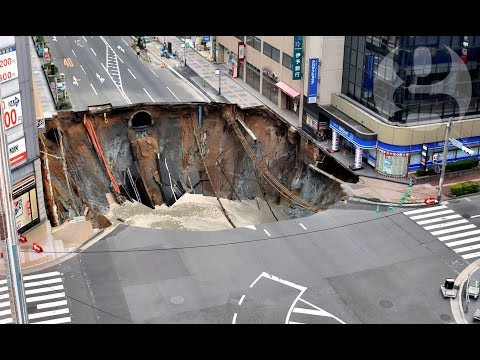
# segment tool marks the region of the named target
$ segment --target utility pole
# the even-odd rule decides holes
[[[5,241],[5,267],[7,275],[7,279],[12,296],[13,309],[12,310],[12,318],[19,324],[27,324],[28,322],[21,269],[19,257],[18,240],[18,233],[16,227],[13,206],[13,201],[10,174],[10,167],[8,153],[8,147],[5,129],[4,130],[3,121],[0,125],[0,175],[1,209],[0,217],[2,233],[0,238]],[[3,110],[1,113],[1,119],[3,119]]]
[[[447,124],[445,135],[443,154],[442,166],[441,173],[439,181],[439,185],[437,195],[437,201],[440,202],[442,201],[442,187],[443,185],[446,168],[449,143],[449,133],[451,125],[451,122],[452,118],[450,118]]]
[[[186,51],[187,45],[186,36],[184,36],[184,66],[188,65],[187,64]]]

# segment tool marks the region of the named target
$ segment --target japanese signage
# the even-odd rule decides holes
[[[318,76],[318,69],[319,59],[317,58],[312,58],[309,62],[308,95],[308,103],[315,103],[317,98]]]
[[[27,159],[27,155],[25,139],[24,137],[10,144],[8,144],[8,152],[10,164],[11,168],[12,167],[26,160]]]
[[[239,42],[238,45],[238,59],[239,61],[243,61],[245,58],[245,46],[244,42]]]
[[[45,131],[45,118],[41,117],[43,118],[36,118],[36,124],[38,132],[44,133]]]
[[[18,77],[17,59],[16,52],[16,45],[0,49],[0,83],[2,83],[14,79]]]
[[[294,46],[293,55],[292,62],[293,60],[292,68],[293,80],[299,80],[302,78],[302,74],[301,70],[303,53],[303,37],[301,36],[294,36]]]
[[[421,157],[421,161],[420,163],[424,171],[426,169],[428,158],[428,146],[425,144],[423,144],[422,147]]]
[[[376,164],[375,169],[381,174],[385,176],[398,177],[406,177],[408,172],[409,159],[410,157],[408,153],[400,153],[385,151],[377,148]]]
[[[20,125],[23,121],[21,101],[20,93],[16,94],[2,99],[2,105],[3,124],[5,129],[7,129],[17,126],[15,125]]]

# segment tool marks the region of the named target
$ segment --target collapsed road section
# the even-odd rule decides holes
[[[338,180],[356,183],[358,178],[337,164],[329,157],[325,157],[316,146],[300,136],[296,130],[266,108],[241,109],[234,105],[218,103],[210,104],[189,103],[185,104],[134,105],[125,107],[96,106],[82,112],[62,112],[46,122],[46,132],[39,135],[39,144],[42,155],[42,167],[49,218],[54,226],[76,216],[86,216],[98,229],[111,225],[112,218],[107,218],[112,206],[126,206],[130,203],[142,204],[152,209],[175,207],[197,198],[199,194],[217,200],[217,205],[232,228],[238,226],[239,218],[229,203],[245,204],[255,200],[260,211],[260,202],[265,203],[275,219],[304,216],[325,209],[344,195]],[[314,171],[318,165],[322,171]],[[201,216],[198,212],[192,215]]]

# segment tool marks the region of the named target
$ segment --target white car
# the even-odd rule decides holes
[[[471,281],[468,288],[468,295],[473,298],[476,299],[479,297],[480,289],[479,281],[475,280],[473,281]]]
[[[473,316],[474,319],[479,320],[480,320],[480,306],[475,312]]]

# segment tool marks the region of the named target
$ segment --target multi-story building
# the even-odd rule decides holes
[[[5,129],[7,139],[14,207],[16,225],[19,232],[23,232],[46,219],[43,191],[43,186],[37,138],[37,130],[32,83],[32,72],[29,48],[29,38],[25,36],[0,36],[0,96],[2,103],[2,125]]]
[[[422,149],[427,149],[428,160],[424,165],[431,165],[434,159],[440,163],[448,119],[453,119],[449,137],[457,139],[474,154],[450,145],[446,161],[452,161],[479,156],[480,134],[479,108],[480,84],[478,51],[480,44],[480,36],[361,36],[331,37],[219,36],[217,40],[219,47],[218,56],[220,61],[228,62],[232,70],[232,75],[242,79],[282,109],[289,109],[299,115],[304,130],[318,140],[331,136],[331,150],[337,151],[343,148],[355,155],[352,169],[360,169],[367,163],[383,176],[404,177],[411,171],[421,167]],[[301,77],[295,77],[294,41],[297,37],[302,39]],[[244,61],[238,61],[239,44],[245,44]],[[314,75],[316,66],[318,71],[318,79]]]

